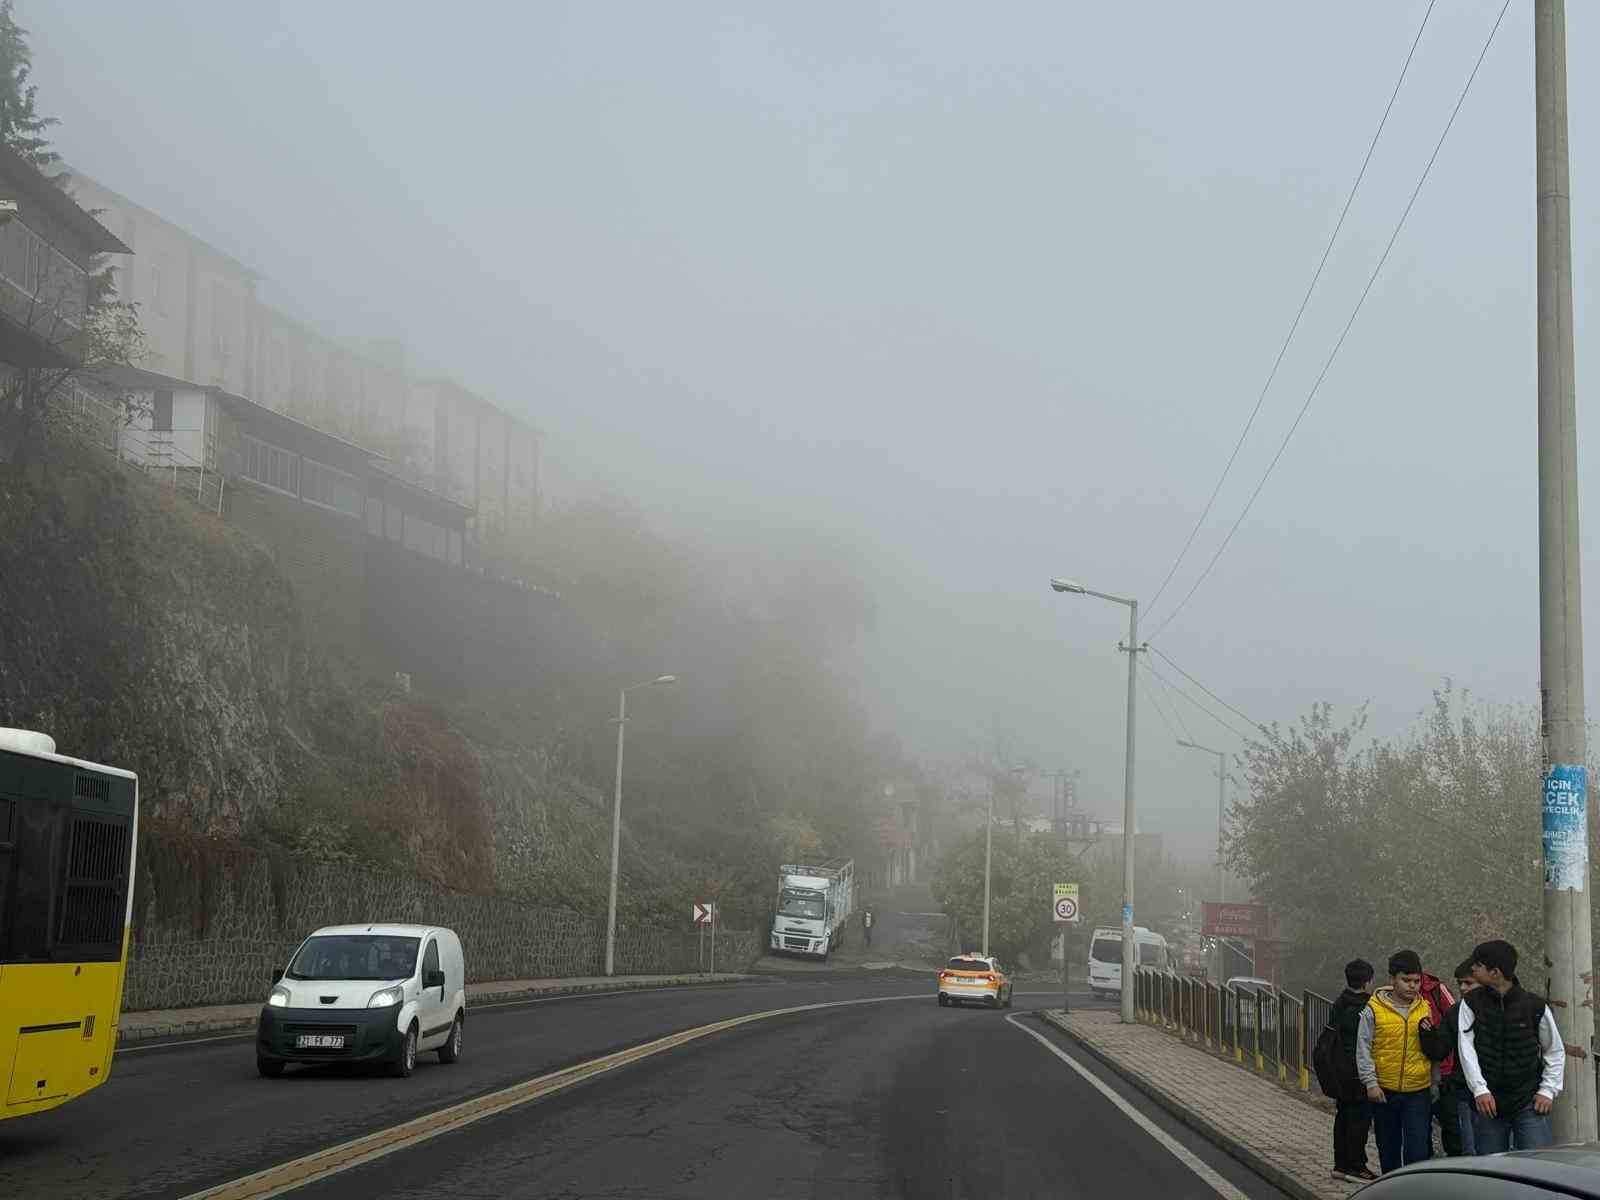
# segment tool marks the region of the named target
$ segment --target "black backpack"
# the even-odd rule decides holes
[[[1337,1025],[1330,1023],[1319,1034],[1313,1050],[1312,1063],[1320,1089],[1328,1097],[1336,1100],[1343,1099],[1344,1087],[1340,1085],[1344,1073],[1341,1068],[1343,1053],[1341,1032]]]

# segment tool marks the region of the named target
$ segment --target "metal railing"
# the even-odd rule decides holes
[[[1329,1017],[1332,1001],[1310,990],[1296,995],[1281,990],[1248,985],[1230,987],[1168,970],[1135,968],[1135,1017],[1236,1062],[1248,1069],[1304,1091],[1310,1088],[1311,1048]]]
[[[74,381],[52,400],[52,412],[62,425],[87,442],[112,454],[121,465],[141,472],[191,498],[202,508],[221,516],[226,482],[218,468],[215,435],[209,431],[201,435],[201,458],[197,458],[178,445],[174,431],[146,430],[131,424],[121,408]]]

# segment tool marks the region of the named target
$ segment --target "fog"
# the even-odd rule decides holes
[[[634,497],[666,525],[785,542],[805,531],[855,554],[878,602],[858,673],[877,720],[920,756],[952,761],[999,731],[1042,766],[1075,768],[1086,809],[1117,815],[1122,787],[1125,610],[1048,590],[1051,574],[1148,601],[1165,577],[1253,407],[1428,6],[1425,2],[974,6],[918,3],[776,5],[244,3],[234,0],[18,0],[64,160],[262,271],[264,297],[344,340],[402,339],[412,363],[452,375],[544,429],[548,502],[600,488]],[[1532,31],[1529,5],[1512,5],[1394,251],[1301,427],[1216,569],[1154,643],[1255,722],[1290,721],[1316,701],[1370,706],[1375,732],[1403,729],[1447,677],[1487,701],[1531,705],[1537,689]],[[1226,488],[1146,629],[1159,628],[1216,550],[1295,417],[1392,231],[1502,5],[1476,0],[1434,10],[1328,268]],[[1241,739],[1151,681],[1139,704],[1141,822],[1198,851],[1216,820],[1209,760],[1175,746],[1174,705],[1195,741],[1235,750]],[[1575,68],[1570,83],[1583,518],[1594,531],[1594,406],[1584,403],[1600,228],[1600,82]],[[1568,39],[1574,67],[1600,56],[1600,14],[1570,5]],[[1600,595],[1592,553],[1588,612]]]

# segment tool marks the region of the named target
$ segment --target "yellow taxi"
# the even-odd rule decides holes
[[[939,971],[937,983],[939,1006],[947,1006],[968,1003],[981,1003],[994,1008],[1011,1007],[1013,991],[1012,981],[996,959],[975,954],[968,954],[951,958],[946,967]]]

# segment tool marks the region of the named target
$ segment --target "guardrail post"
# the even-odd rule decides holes
[[[1280,1084],[1287,1081],[1287,1068],[1285,1056],[1286,1031],[1285,1026],[1285,1003],[1288,998],[1281,992],[1275,992],[1276,1014],[1276,1031],[1278,1076]]]
[[[1300,1051],[1299,1064],[1299,1086],[1301,1091],[1309,1091],[1310,1081],[1310,1061],[1311,1051],[1310,1028],[1310,993],[1307,991],[1302,993],[1299,1026]]]
[[[1255,1065],[1255,1070],[1259,1073],[1264,1073],[1265,1063],[1262,1042],[1262,1029],[1264,1014],[1263,997],[1259,990],[1251,989],[1253,1001],[1253,1042]]]

